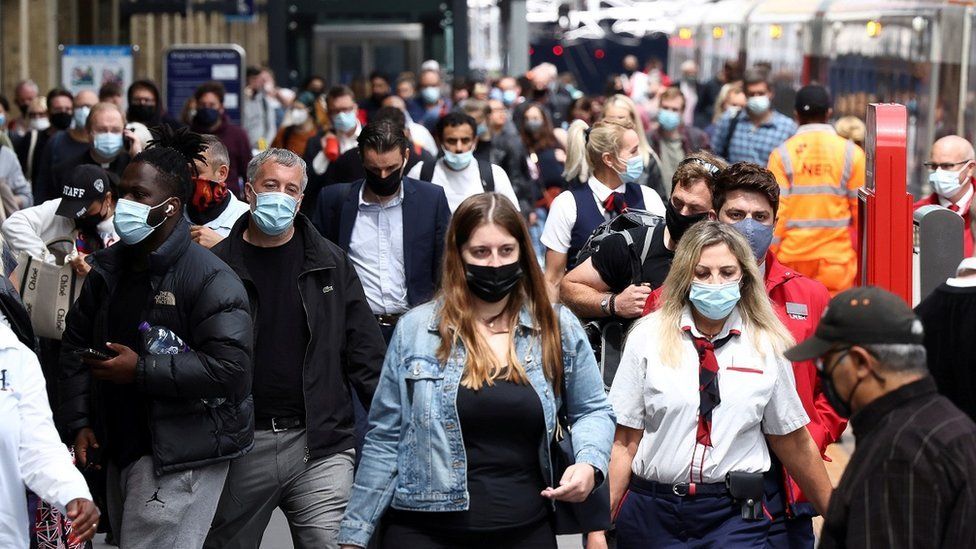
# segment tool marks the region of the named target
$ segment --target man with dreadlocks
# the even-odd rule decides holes
[[[89,256],[91,269],[78,300],[68,314],[62,349],[60,429],[75,442],[76,457],[81,467],[108,467],[109,518],[122,547],[201,547],[205,539],[227,474],[229,460],[248,452],[253,443],[253,412],[251,396],[251,323],[246,292],[239,279],[225,264],[193,241],[182,211],[192,191],[189,163],[200,159],[203,143],[199,134],[159,126],[149,148],[135,157],[122,174],[114,222],[121,243]],[[164,354],[143,339],[144,325],[171,330],[183,342],[169,341],[174,354]],[[92,350],[110,356],[100,361]]]

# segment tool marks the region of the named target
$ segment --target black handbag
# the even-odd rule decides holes
[[[593,490],[584,502],[577,503],[554,501],[553,526],[554,533],[558,535],[577,534],[607,530],[611,528],[609,483],[606,478],[601,485]],[[566,384],[564,375],[561,386],[562,403],[557,413],[556,433],[550,444],[550,454],[554,487],[567,468],[575,464],[575,458],[566,402]]]

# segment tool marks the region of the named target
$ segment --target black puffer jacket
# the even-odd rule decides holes
[[[141,349],[134,349],[140,356],[134,385],[148,400],[154,464],[157,475],[197,467],[241,456],[252,448],[254,419],[251,392],[251,362],[252,330],[247,293],[235,273],[206,249],[190,241],[189,226],[182,221],[168,238],[150,257],[152,298],[142,316],[150,325],[170,328],[189,346],[191,351],[174,355],[148,355]],[[93,427],[102,445],[111,444],[98,429],[102,423],[98,398],[99,381],[93,382],[90,371],[73,352],[80,348],[102,348],[106,339],[109,304],[122,270],[127,245],[120,243],[91,255],[91,267],[80,296],[69,312],[62,341],[59,424],[65,436],[73,437],[82,427]]]

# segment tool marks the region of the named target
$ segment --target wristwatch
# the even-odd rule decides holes
[[[610,306],[611,299],[613,298],[614,293],[607,293],[604,297],[600,304],[601,310],[605,315],[609,316],[611,315]]]

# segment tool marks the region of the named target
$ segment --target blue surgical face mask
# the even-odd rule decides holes
[[[119,133],[104,132],[106,133],[95,133],[92,145],[94,150],[101,156],[105,158],[112,159],[118,156],[122,149],[123,145],[123,135]]]
[[[517,93],[513,90],[504,90],[502,93],[502,100],[505,105],[508,106],[512,105],[517,99]]]
[[[722,284],[709,284],[697,281],[692,281],[689,298],[692,304],[699,313],[712,320],[721,320],[728,317],[740,299],[740,281],[737,280]]]
[[[84,128],[86,124],[91,109],[87,106],[82,106],[74,109],[73,116],[74,127],[77,129]]]
[[[257,193],[251,186],[256,198],[256,204],[252,211],[252,218],[260,231],[270,236],[277,236],[283,233],[292,226],[295,218],[298,204],[297,200],[287,194],[279,192],[271,192]]]
[[[749,112],[755,115],[761,114],[767,112],[770,108],[771,103],[769,97],[765,95],[761,96],[748,97],[746,107]]]
[[[152,207],[144,204],[126,199],[119,199],[116,205],[113,220],[114,227],[116,232],[125,244],[134,245],[146,239],[152,232],[166,221],[165,217],[157,225],[148,225],[148,217],[151,211],[166,204],[168,199],[157,205]],[[171,208],[165,211],[170,212]]]
[[[448,167],[456,171],[466,169],[473,159],[473,151],[470,151],[462,153],[455,153],[445,150],[444,153],[444,160]]]
[[[963,170],[953,171],[939,169],[929,174],[929,181],[932,186],[934,191],[940,196],[946,198],[954,196],[963,186],[960,180],[960,175],[965,168],[964,166]]]
[[[673,131],[681,124],[681,117],[677,112],[661,109],[658,113],[658,122],[664,131]]]
[[[477,125],[477,137],[479,138],[485,135],[488,131],[488,125],[483,122]]]
[[[0,114],[0,131],[2,131],[5,129],[6,119],[6,115],[4,114]]]
[[[774,227],[770,225],[766,225],[750,217],[730,225],[746,238],[758,264],[763,262],[773,238]]]
[[[431,105],[437,103],[439,100],[441,95],[439,87],[433,86],[421,88],[421,95],[425,103]]]
[[[355,111],[343,111],[333,116],[332,121],[334,129],[342,133],[347,132],[355,128],[358,122]]]
[[[625,171],[618,174],[623,183],[631,183],[635,182],[640,178],[644,171],[644,163],[642,155],[638,154],[638,155],[625,161],[626,167]]]

